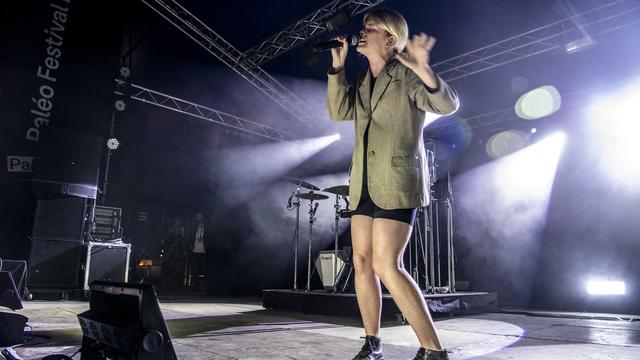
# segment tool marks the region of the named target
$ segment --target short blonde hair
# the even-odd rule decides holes
[[[389,34],[393,36],[397,39],[397,45],[394,47],[397,52],[402,52],[406,44],[408,36],[408,26],[406,21],[402,15],[393,10],[382,9],[378,9],[367,13],[364,17],[363,22],[363,26],[368,22],[372,22],[381,27]]]

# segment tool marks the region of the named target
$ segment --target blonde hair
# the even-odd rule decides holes
[[[368,22],[372,22],[379,26],[389,34],[393,36],[397,39],[397,43],[394,49],[398,52],[402,52],[406,44],[408,36],[408,26],[406,21],[402,15],[393,10],[382,9],[378,9],[367,13],[364,17],[363,22],[363,26]]]

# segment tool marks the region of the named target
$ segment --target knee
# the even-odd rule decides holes
[[[372,262],[372,268],[374,272],[378,277],[384,281],[384,279],[400,271],[399,264],[393,261],[389,261],[388,259],[378,259],[374,258]]]
[[[373,272],[372,265],[371,257],[369,256],[364,255],[360,254],[354,254],[353,257],[353,264],[356,274],[363,274]]]

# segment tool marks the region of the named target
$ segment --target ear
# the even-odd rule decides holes
[[[387,38],[387,45],[392,46],[390,47],[395,47],[397,44],[397,39],[396,37],[392,35],[388,35]]]

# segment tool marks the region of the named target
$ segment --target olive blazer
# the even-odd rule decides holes
[[[327,96],[329,113],[332,120],[355,120],[355,144],[350,172],[350,210],[356,209],[360,200],[363,181],[364,149],[364,135],[368,124],[367,167],[367,178],[368,188],[371,198],[378,207],[385,209],[413,208],[426,206],[429,201],[429,181],[423,137],[423,129],[425,125],[425,112],[447,115],[456,111],[459,105],[458,97],[455,91],[439,78],[439,88],[434,90],[427,87],[413,71],[392,58],[387,63],[376,79],[373,91],[371,91],[372,75],[370,71],[363,75],[350,87],[347,81],[344,68],[336,72],[329,71]]]

